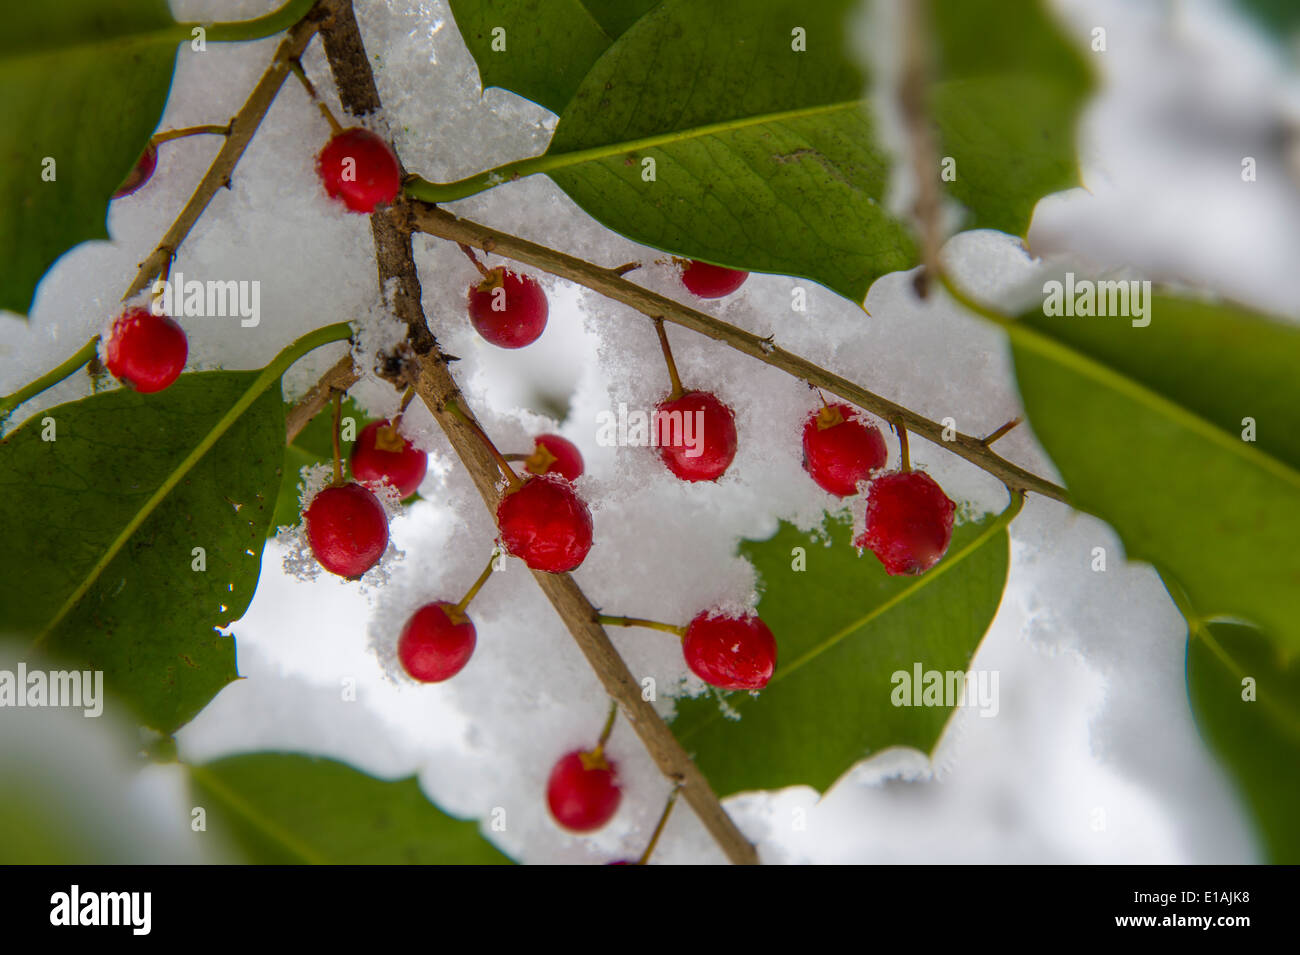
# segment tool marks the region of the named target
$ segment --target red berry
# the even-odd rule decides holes
[[[877,478],[868,487],[866,529],[855,541],[856,546],[869,548],[881,561],[890,575],[914,575],[923,573],[935,565],[945,553],[951,540],[954,520],[955,505],[931,477],[920,471],[890,472]]]
[[[561,758],[551,772],[547,787],[548,806],[553,817],[562,826],[574,832],[588,832],[601,828],[613,817],[621,801],[621,792],[617,780],[615,764],[605,758],[602,753],[573,751]]]
[[[181,327],[170,317],[156,315],[147,308],[131,307],[115,320],[105,344],[104,364],[115,377],[126,382],[142,394],[162,391],[176,380],[184,368],[188,352],[187,339]]]
[[[331,138],[317,156],[317,170],[328,196],[342,200],[350,211],[369,214],[377,207],[391,202],[400,192],[402,175],[397,158],[387,143],[375,133],[362,127],[354,127],[342,131]]]
[[[692,671],[707,683],[728,690],[759,690],[768,683],[775,669],[777,652],[777,644],[771,631],[759,617],[751,614],[743,617],[720,615],[707,611],[696,616],[687,627],[683,645],[686,662]]]
[[[157,148],[151,140],[146,146],[144,150],[137,160],[131,171],[111,198],[115,199],[130,195],[146,184],[156,170],[157,162]]]
[[[327,571],[349,579],[358,578],[377,563],[386,548],[388,540],[388,521],[383,506],[371,491],[356,483],[328,487],[317,494],[304,514],[308,539],[315,557]]]
[[[468,662],[476,646],[476,630],[469,618],[452,603],[441,601],[423,606],[414,613],[401,632],[397,645],[398,657],[406,673],[418,682],[431,683],[445,681],[458,673]]]
[[[414,494],[419,487],[427,471],[427,454],[413,447],[392,427],[387,418],[369,424],[362,430],[352,449],[350,461],[353,476],[366,486],[375,487],[386,480],[405,498]]]
[[[546,326],[548,314],[548,302],[540,284],[533,278],[500,268],[490,270],[481,282],[471,286],[468,295],[468,310],[472,323],[481,336],[490,343],[500,347],[513,349],[529,345],[540,337]]]
[[[534,450],[525,461],[525,469],[534,475],[557,474],[570,481],[574,481],[584,473],[584,464],[580,451],[573,443],[562,437],[551,434],[544,434],[536,438]]]
[[[697,296],[703,298],[719,298],[730,294],[738,289],[748,276],[748,272],[729,269],[695,260],[688,260],[683,266],[681,275],[683,283],[687,289]]]
[[[885,464],[887,456],[885,441],[879,429],[858,419],[856,410],[845,404],[827,405],[811,414],[805,424],[803,431],[804,468],[824,490],[841,497],[855,495],[859,483]]]
[[[716,480],[726,471],[735,456],[737,448],[737,435],[733,411],[711,392],[689,391],[674,400],[665,400],[656,407],[654,426],[661,457],[667,467],[680,479],[691,482]]]
[[[498,508],[497,517],[502,543],[509,554],[522,558],[530,569],[559,573],[573,570],[581,564],[592,546],[593,524],[589,510],[568,481],[555,474],[528,478],[519,489],[507,491]]]

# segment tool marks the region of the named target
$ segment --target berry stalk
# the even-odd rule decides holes
[[[676,635],[680,638],[684,637],[686,631],[685,627],[648,619],[623,616],[618,616],[599,614],[596,619],[601,624],[606,626],[639,627],[658,630]]]
[[[674,401],[682,397],[684,390],[681,383],[664,326],[662,317],[657,317],[653,320],[670,377],[672,388],[667,400]]]
[[[495,549],[485,568],[475,582],[456,605],[454,610],[462,615],[494,571],[495,562],[499,553]]]
[[[666,825],[676,801],[679,791],[679,787],[674,787],[668,797],[667,801],[646,848],[635,864],[640,865],[647,865],[649,860]]]
[[[335,486],[341,486],[343,482],[340,430],[341,420],[342,392],[336,391],[334,395],[333,427],[332,432],[333,464],[333,482]]]
[[[455,400],[447,401],[447,409],[473,431],[494,459],[503,476],[507,478],[510,488],[515,489],[521,487],[523,483],[511,466],[505,456],[501,454],[492,441],[474,419],[465,412]]]

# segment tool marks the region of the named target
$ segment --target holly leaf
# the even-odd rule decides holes
[[[284,450],[283,479],[268,533],[273,536],[280,526],[296,526],[301,520],[300,496],[301,484],[300,476],[302,467],[333,463],[333,424],[332,405],[329,405],[314,417]],[[363,412],[349,396],[343,400],[342,419],[344,424],[351,417],[357,434],[369,421]],[[341,439],[344,475],[348,477],[350,443]],[[286,415],[293,405],[287,403],[283,409]]]
[[[807,277],[859,302],[876,277],[918,263],[910,226],[884,208],[893,165],[868,108],[869,79],[849,55],[845,34],[857,0],[805,3],[798,0],[665,0],[639,19],[597,59],[564,107],[547,153],[455,184],[411,186],[413,196],[445,202],[517,176],[545,172],[589,214],[630,239],[671,252],[735,268]],[[949,197],[965,206],[965,226],[1004,229],[1024,235],[1035,200],[1045,193],[1078,184],[1073,126],[1093,82],[1079,55],[1053,26],[1037,1],[938,0],[933,13],[937,68],[929,94],[943,154],[956,164],[941,184]],[[494,72],[492,82],[513,83],[524,96],[534,87]],[[493,54],[475,51],[482,70]]]
[[[1184,589],[1197,612],[1208,618],[1232,617],[1254,623],[1292,652],[1300,651],[1300,467],[1300,377],[1300,327],[1275,322],[1241,307],[1151,295],[1147,318],[1051,317],[1036,311],[1008,326],[1020,391],[1033,429],[1064,477],[1074,505],[1107,521],[1120,535],[1129,559],[1149,562]]]
[[[427,800],[414,777],[396,781],[383,781],[336,761],[291,754],[263,753],[231,757],[190,769],[197,803],[208,810],[208,831],[225,837],[240,846],[249,862],[257,864],[439,864],[484,865],[510,864],[510,860],[484,839],[475,823],[446,816]]]
[[[0,441],[0,521],[11,543],[0,554],[0,630],[41,638],[45,648],[84,668],[104,670],[106,688],[129,703],[143,722],[168,734],[189,720],[218,690],[236,677],[234,640],[215,632],[243,615],[257,584],[262,549],[280,481],[285,427],[278,390],[262,387],[237,419],[225,420],[234,406],[260,384],[259,372],[209,372],[184,375],[166,391],[151,396],[120,389],[49,409]],[[202,442],[225,424],[210,450],[198,456]]]
[[[63,252],[82,241],[108,238],[106,223],[107,204],[144,149],[161,116],[167,98],[177,45],[191,40],[191,25],[174,22],[166,0],[60,0],[54,3],[8,3],[0,38],[0,205],[0,308],[26,314],[41,276]],[[313,0],[291,0],[278,10],[257,20],[209,26],[206,34],[209,41],[251,39],[284,29],[306,12]]]
[[[482,86],[507,89],[558,113],[568,104],[582,79],[599,57],[629,26],[660,0],[451,0],[450,6],[461,35],[479,67]]]
[[[1005,527],[1019,510],[1018,500],[1004,514],[957,527],[947,556],[924,576],[890,578],[874,555],[856,553],[849,523],[830,519],[826,536],[804,534],[784,522],[771,540],[743,543],[741,551],[756,567],[765,589],[757,610],[777,638],[779,654],[776,672],[766,688],[755,695],[735,692],[680,701],[672,730],[721,794],[807,785],[823,792],[857,761],[890,746],[908,746],[931,753],[953,711],[956,697],[945,701],[924,695],[926,684],[966,670],[1000,603],[1007,573],[1009,545]],[[806,570],[791,569],[796,547],[806,553]]]
[[[1300,861],[1300,818],[1296,812],[1300,799],[1300,660],[1294,654],[1285,660],[1275,642],[1254,628],[1223,622],[1193,626],[1187,649],[1187,679],[1189,700],[1201,734],[1234,779],[1242,797],[1252,812],[1270,863],[1295,864]]]

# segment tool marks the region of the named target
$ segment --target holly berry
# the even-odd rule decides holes
[[[156,145],[151,141],[146,146],[128,175],[112,196],[113,199],[121,198],[137,191],[151,178],[156,169],[158,155]]]
[[[371,491],[359,484],[350,483],[328,487],[317,494],[304,514],[308,541],[317,560],[327,571],[349,579],[358,578],[377,563],[388,543],[388,521],[383,506]]]
[[[687,260],[682,268],[681,279],[686,288],[698,297],[705,298],[720,298],[732,293],[740,287],[748,276],[748,272],[729,269],[695,260]]]
[[[687,627],[683,642],[685,659],[692,672],[711,685],[728,690],[755,690],[766,686],[775,669],[777,652],[776,640],[770,630],[758,616],[752,614],[741,617],[717,614],[706,610],[696,616]]]
[[[660,444],[659,453],[666,466],[680,479],[691,482],[717,480],[727,469],[735,456],[737,448],[737,435],[733,411],[712,393],[701,391],[687,391],[678,398],[665,400],[656,407],[654,425]],[[686,440],[688,427],[691,440]]]
[[[508,553],[523,559],[530,569],[559,573],[571,571],[581,564],[592,546],[593,524],[589,509],[568,481],[556,475],[548,474],[529,478],[519,487],[506,492],[498,508],[497,517],[502,543]]]
[[[329,197],[341,199],[350,211],[369,214],[379,206],[392,202],[400,192],[402,175],[398,160],[389,145],[377,134],[362,127],[354,127],[341,131],[332,137],[317,156],[317,171]]]
[[[576,480],[584,473],[584,464],[580,451],[573,443],[562,437],[551,434],[544,434],[536,437],[534,450],[525,460],[525,470],[534,475],[557,474],[570,481]]]
[[[405,672],[415,680],[426,683],[434,683],[444,681],[457,674],[468,662],[476,646],[476,630],[469,618],[451,602],[441,601],[423,606],[414,613],[401,632],[397,647],[398,657]]]
[[[350,461],[353,476],[364,485],[374,487],[385,481],[397,489],[402,498],[410,497],[419,487],[427,471],[427,454],[411,446],[386,419],[369,423],[361,432],[352,449]]]
[[[187,339],[181,327],[170,317],[155,315],[149,308],[133,307],[128,309],[114,321],[105,345],[104,364],[115,377],[126,382],[141,394],[162,391],[178,378],[185,365],[188,352]]]
[[[856,410],[845,404],[825,405],[810,415],[803,429],[804,468],[821,488],[837,496],[846,497],[855,494],[859,483],[885,464],[887,456],[885,441],[879,429],[858,419]]]
[[[896,471],[877,477],[868,488],[866,529],[855,541],[856,546],[869,548],[881,561],[889,575],[914,575],[923,573],[935,565],[945,553],[951,540],[954,519],[955,505],[929,475],[916,471]]]
[[[547,801],[552,816],[561,826],[574,832],[585,833],[601,828],[613,817],[621,801],[621,790],[618,784],[615,764],[604,757],[600,747],[594,752],[575,751],[568,753],[557,762],[550,775],[547,787]]]
[[[535,279],[499,267],[487,271],[481,282],[469,287],[468,310],[472,323],[481,336],[490,343],[503,348],[515,349],[529,345],[540,337],[547,325],[548,305],[544,291]]]

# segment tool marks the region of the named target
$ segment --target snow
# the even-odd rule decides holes
[[[1151,569],[1124,564],[1121,545],[1106,525],[1047,500],[1031,500],[1015,523],[1008,591],[974,666],[1001,673],[999,716],[957,713],[931,761],[915,751],[889,750],[859,764],[822,798],[805,788],[732,797],[726,805],[769,862],[1239,862],[1258,858],[1247,821],[1192,726],[1183,684],[1184,629]],[[426,793],[449,813],[485,820],[504,809],[505,830],[486,832],[505,852],[526,862],[600,862],[639,854],[668,788],[622,719],[607,746],[625,781],[625,803],[609,827],[586,839],[563,834],[548,818],[542,793],[552,763],[568,750],[595,742],[609,703],[576,646],[518,560],[492,576],[471,607],[479,646],[463,673],[439,687],[413,686],[394,663],[396,636],[409,613],[430,600],[460,598],[493,551],[494,523],[428,411],[416,402],[403,429],[432,456],[420,500],[392,522],[390,553],[361,584],[303,573],[293,533],[268,544],[256,598],[234,626],[242,679],[225,689],[177,738],[187,761],[272,748],[332,756],[389,779],[417,774]],[[512,353],[484,344],[464,318],[464,297],[476,271],[453,243],[417,236],[425,312],[471,405],[502,450],[525,451],[543,430],[576,442],[588,465],[578,487],[593,509],[597,542],[575,578],[604,611],[684,623],[705,607],[754,605],[756,578],[735,542],[770,534],[780,518],[809,528],[832,502],[799,466],[799,428],[818,398],[804,384],[699,335],[668,326],[684,383],[713,390],[737,412],[741,450],[718,485],[682,485],[645,450],[598,446],[596,415],[619,407],[650,409],[669,387],[653,325],[640,313],[544,275],[550,322],[537,345]],[[1086,186],[1040,202],[1027,247],[1209,286],[1264,308],[1294,312],[1300,297],[1300,208],[1270,132],[1293,105],[1295,81],[1268,46],[1218,4],[1062,0],[1056,6],[1081,46],[1095,24],[1108,27],[1109,51],[1095,56],[1106,86],[1083,120],[1083,173]],[[366,347],[393,340],[394,322],[378,302],[369,223],[333,207],[316,186],[312,162],[329,129],[300,86],[289,81],[239,166],[183,247],[175,267],[188,275],[260,280],[263,318],[257,329],[219,318],[187,321],[193,367],[256,368],[298,335],[333,321],[358,321]],[[1020,412],[1003,335],[938,295],[918,303],[908,273],[879,279],[861,309],[806,281],[756,274],[733,297],[699,306],[936,420],[951,416],[961,431],[985,434]],[[553,115],[502,90],[478,91],[476,69],[442,0],[407,4],[361,0],[357,12],[403,164],[432,180],[450,180],[544,150]],[[29,323],[0,318],[0,371],[5,393],[61,360],[111,317],[121,291],[211,160],[217,140],[201,137],[163,145],[155,179],[109,211],[113,242],[89,243],[66,254],[43,284]],[[604,265],[641,261],[630,279],[673,297],[685,296],[667,257],[604,231],[543,177],[530,177],[450,205],[453,211]],[[272,40],[181,54],[162,129],[222,120],[234,112],[272,54]],[[952,238],[944,256],[972,294],[1002,301],[1047,269],[1009,236],[979,231]],[[671,635],[639,628],[610,632],[633,674],[656,678],[659,711],[670,714],[673,694],[701,692]],[[1005,493],[992,477],[916,437],[911,455],[973,514],[1004,507]],[[718,862],[722,857],[687,806],[677,806],[654,860],[661,863]],[[136,798],[189,814],[176,768],[155,767],[138,781]],[[273,0],[172,0],[180,18],[254,16],[276,5]],[[1057,477],[1026,424],[1000,439],[999,453],[1047,477]],[[301,394],[342,352],[342,345],[318,350],[286,376],[286,394]],[[375,417],[394,413],[399,398],[388,385],[367,378],[353,395]],[[302,58],[307,73],[339,114],[319,42]],[[77,376],[25,407],[28,414],[88,392]],[[1259,158],[1259,182],[1241,183],[1238,153]],[[1095,546],[1107,548],[1107,571],[1089,569]],[[790,309],[795,286],[807,290],[807,312]]]

